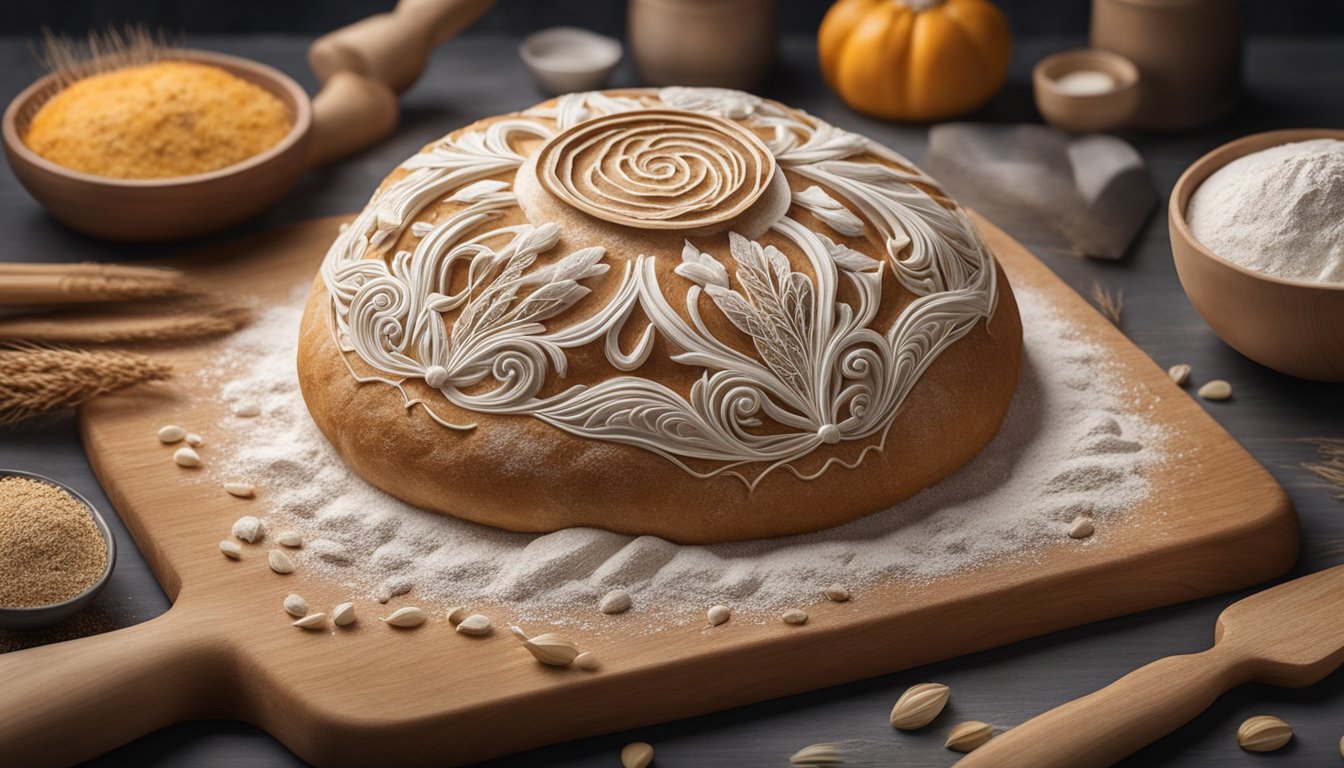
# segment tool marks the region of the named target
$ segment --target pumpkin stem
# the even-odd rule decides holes
[[[908,7],[913,11],[917,13],[925,11],[940,5],[944,4],[947,0],[896,0]]]

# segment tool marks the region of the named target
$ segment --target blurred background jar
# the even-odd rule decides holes
[[[1210,123],[1230,112],[1239,99],[1243,35],[1242,13],[1239,0],[1093,0],[1091,20],[1091,46],[1129,58],[1141,72],[1140,103],[1130,123],[1135,128],[1161,131],[1190,129]]]
[[[776,37],[774,0],[630,0],[628,20],[628,40],[639,75],[648,84],[657,86],[676,85],[750,89],[760,84],[770,72],[775,59]]]

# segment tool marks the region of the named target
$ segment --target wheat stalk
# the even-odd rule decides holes
[[[2,263],[0,267],[0,305],[29,306],[99,302],[112,302],[180,295],[189,290],[183,273],[174,269],[90,263],[68,264]]]
[[[1315,445],[1318,451],[1320,460],[1315,462],[1304,462],[1301,466],[1329,483],[1344,491],[1344,439],[1334,438],[1310,438],[1306,441]],[[1340,500],[1344,500],[1344,492],[1334,496]]]
[[[57,76],[61,89],[83,78],[127,67],[150,64],[163,59],[164,53],[176,45],[162,30],[153,31],[142,25],[129,24],[119,28],[111,26],[104,30],[90,31],[85,41],[77,41],[64,34],[57,35],[47,28],[43,29],[43,45],[39,57],[44,67]]]
[[[225,307],[217,309],[157,314],[76,311],[58,312],[35,316],[0,318],[0,341],[19,341],[62,344],[112,344],[132,342],[159,343],[204,338],[232,333],[247,324],[251,318],[251,312],[243,307]]]
[[[113,351],[94,351],[35,345],[2,345],[0,349],[0,425],[9,425],[38,415],[76,406],[94,397],[145,382],[163,380],[171,374],[171,367],[143,355]]]
[[[1091,297],[1101,314],[1115,325],[1119,327],[1124,303],[1123,288],[1113,293],[1109,288],[1105,287],[1098,281],[1094,281],[1091,291]]]

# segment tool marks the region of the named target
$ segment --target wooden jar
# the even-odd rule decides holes
[[[661,86],[673,85],[722,87],[749,90],[763,81],[774,63],[776,44],[774,0],[630,0],[628,20],[628,37],[632,55],[641,79],[650,85]]]
[[[1150,130],[1185,130],[1209,123],[1228,113],[1239,99],[1242,46],[1242,19],[1238,0],[1093,0],[1091,23],[1091,46],[1123,55],[1138,66],[1141,76],[1139,104],[1130,122],[1133,127]]]

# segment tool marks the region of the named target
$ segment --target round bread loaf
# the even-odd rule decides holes
[[[484,119],[434,142],[396,169],[330,247],[302,321],[298,366],[301,388],[314,420],[352,469],[373,484],[416,506],[520,532],[587,526],[689,542],[717,542],[806,532],[832,526],[898,503],[947,476],[975,456],[994,437],[1016,389],[1021,351],[1021,323],[1008,282],[968,217],[932,180],[895,152],[793,109],[734,90],[670,88],[570,94],[517,114]]]

